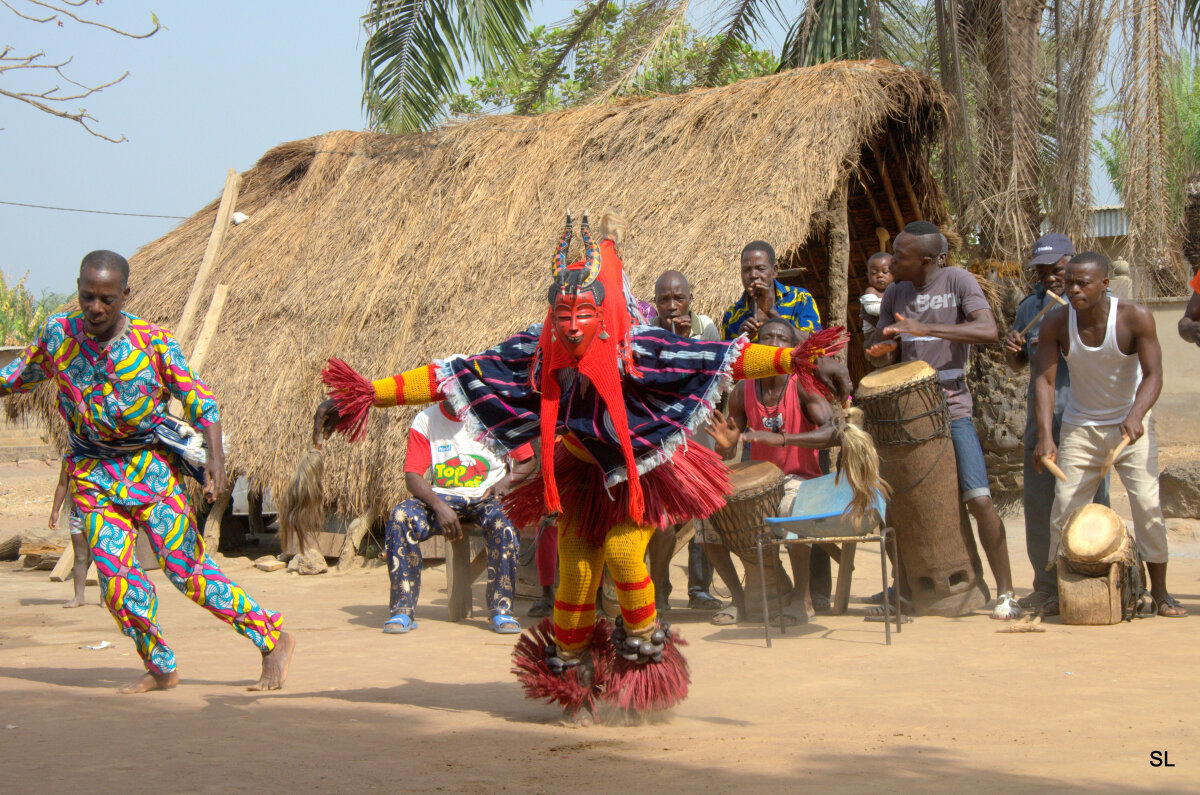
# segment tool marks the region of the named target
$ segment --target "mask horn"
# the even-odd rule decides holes
[[[590,283],[599,275],[601,266],[600,253],[591,236],[587,210],[582,217],[580,228],[581,237],[583,241],[585,250],[584,255],[585,267],[589,273],[585,283]]]
[[[552,260],[552,276],[556,276],[560,272],[566,269],[569,263],[569,250],[573,235],[573,217],[568,210],[565,219],[565,227]],[[585,230],[587,221],[585,214],[583,225]]]

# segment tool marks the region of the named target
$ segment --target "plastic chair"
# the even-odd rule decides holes
[[[885,644],[891,645],[891,621],[894,616],[896,632],[901,632],[902,617],[898,600],[890,598],[887,545],[890,540],[893,555],[898,555],[895,530],[883,524],[887,504],[881,493],[876,492],[873,509],[857,527],[843,514],[853,496],[848,480],[833,473],[802,482],[794,500],[790,516],[766,518],[768,531],[756,539],[756,550],[760,569],[764,563],[763,548],[768,545],[778,547],[795,544],[840,544],[839,567],[833,610],[835,614],[845,613],[848,605],[855,552],[859,543],[876,542],[880,544],[881,570],[884,614]],[[762,601],[766,646],[771,647],[770,624],[767,589],[765,579],[762,584]],[[786,634],[783,611],[783,587],[777,593],[781,634]]]

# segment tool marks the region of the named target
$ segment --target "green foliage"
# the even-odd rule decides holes
[[[1168,153],[1167,173],[1172,221],[1178,221],[1181,217],[1186,186],[1200,169],[1200,54],[1188,53],[1173,62],[1163,77],[1167,100],[1165,149]],[[1122,177],[1125,165],[1126,144],[1121,130],[1115,129],[1106,132],[1094,143],[1095,149],[1110,179],[1118,192],[1122,193]]]
[[[929,54],[933,51],[934,3],[923,0],[811,0],[791,25],[782,49],[781,68],[808,66],[835,60],[869,58],[878,55],[902,64],[928,67]]]
[[[364,82],[363,104],[372,127],[392,132],[416,131],[430,128],[442,118],[447,100],[458,87],[466,66],[474,63],[487,75],[506,69],[526,41],[528,12],[532,0],[373,0],[363,19],[368,38],[364,48],[362,66]]]
[[[37,334],[44,320],[67,301],[68,296],[50,293],[43,294],[41,298],[35,298],[26,287],[28,273],[10,286],[2,273],[0,273],[0,345],[23,345],[31,341]]]
[[[608,1],[581,33],[575,23],[585,21],[586,7],[577,9],[570,23],[555,27],[537,26],[530,31],[528,43],[507,69],[467,79],[467,91],[451,97],[450,112],[461,115],[510,111],[522,104],[521,111],[534,114],[570,107],[586,102],[634,64],[653,32],[641,12],[649,3],[622,6]],[[615,93],[620,96],[680,93],[707,83],[707,72],[721,38],[700,35],[686,23],[675,26],[628,85]],[[770,53],[740,42],[725,45],[731,52],[710,83],[722,85],[774,72],[778,60]],[[543,92],[537,97],[543,75],[551,73]],[[568,59],[561,58],[565,47],[573,43]]]

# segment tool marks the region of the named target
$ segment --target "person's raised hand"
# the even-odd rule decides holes
[[[731,417],[727,417],[719,410],[714,409],[707,424],[706,429],[720,448],[728,448],[733,447],[741,437],[741,433],[736,424]]]
[[[1004,339],[1003,343],[1005,350],[1013,354],[1019,354],[1023,352],[1026,338],[1019,330],[1010,330]]]
[[[919,337],[927,335],[927,328],[925,324],[905,317],[897,313],[894,316],[895,320],[892,324],[883,329],[883,335],[887,337],[894,337],[901,334],[908,334],[912,336]]]
[[[672,318],[668,320],[670,330],[679,336],[684,337],[690,337],[692,332],[691,327],[691,318],[690,313]]]
[[[865,349],[865,353],[869,356],[879,358],[889,355],[895,351],[898,346],[896,342],[890,341],[884,341],[873,344]]]
[[[845,364],[835,358],[827,357],[818,357],[816,365],[816,375],[819,381],[833,394],[837,396],[840,401],[844,401],[853,393],[853,384],[848,370]]]
[[[314,412],[313,421],[313,432],[312,441],[315,449],[322,449],[324,441],[330,436],[342,418],[333,399],[327,398],[319,403]]]
[[[456,541],[464,536],[459,516],[449,505],[439,498],[433,508],[435,516],[445,536],[448,541]]]

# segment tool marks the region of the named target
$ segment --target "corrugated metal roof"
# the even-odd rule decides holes
[[[1104,238],[1124,236],[1129,233],[1129,221],[1122,204],[1114,206],[1091,207],[1089,223],[1089,236],[1096,238]]]

